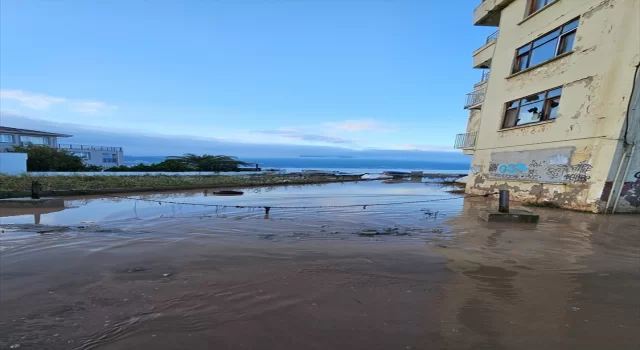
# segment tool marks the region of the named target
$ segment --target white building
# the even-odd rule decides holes
[[[67,150],[70,153],[80,157],[88,165],[95,165],[107,168],[124,164],[122,147],[82,145],[76,144],[62,144],[58,143],[58,138],[65,138],[72,137],[72,135],[63,134],[32,130],[15,128],[0,126],[0,152],[11,152],[14,145],[24,145],[28,144],[41,145]]]

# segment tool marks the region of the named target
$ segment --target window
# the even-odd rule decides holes
[[[530,0],[529,8],[528,9],[527,16],[528,16],[538,11],[544,7],[552,3],[557,0]]]
[[[72,152],[71,154],[78,157],[82,158],[84,160],[89,160],[90,158],[90,153],[88,152]]]
[[[3,143],[13,143],[13,135],[9,134],[0,134],[0,142]]]
[[[579,22],[579,17],[570,22],[521,47],[516,50],[516,55],[513,66],[512,73],[516,73],[533,66],[540,64],[561,54],[569,52],[572,50],[577,29]]]
[[[506,109],[502,128],[507,128],[549,120],[555,119],[557,115],[562,88],[557,88],[546,91],[517,100],[511,101],[506,104]]]
[[[20,142],[24,144],[28,144],[41,145],[47,145],[49,144],[48,139],[47,137],[29,136],[20,136]]]
[[[117,155],[112,153],[103,153],[103,163],[117,163]]]

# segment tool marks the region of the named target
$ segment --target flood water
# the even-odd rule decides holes
[[[407,182],[364,182],[357,183],[247,190],[243,196],[221,197],[199,191],[147,194],[122,194],[135,200],[108,197],[68,198],[65,209],[34,212],[0,209],[3,234],[0,243],[1,264],[0,348],[30,349],[598,349],[640,349],[640,217],[631,215],[602,216],[558,210],[534,209],[541,217],[540,225],[490,224],[477,220],[478,210],[495,204],[495,199],[475,198],[461,199],[445,192],[439,185]],[[290,208],[355,205],[347,208]],[[287,206],[271,209],[268,216],[260,206]],[[208,204],[201,207],[167,202]],[[412,201],[401,205],[370,206]]]

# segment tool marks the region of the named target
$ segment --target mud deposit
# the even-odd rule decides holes
[[[640,219],[636,216],[601,216],[556,210],[535,210],[542,216],[540,225],[487,224],[476,219],[477,211],[495,202],[483,199],[455,199],[439,202],[340,210],[273,210],[270,215],[238,209],[215,213],[213,208],[173,208],[141,201],[133,214],[131,202],[96,197],[76,200],[70,208],[54,213],[38,213],[44,225],[32,225],[36,213],[2,213],[0,336],[0,348],[41,349],[639,349],[640,345]],[[374,202],[453,197],[434,185],[373,183],[278,190],[244,197],[244,203],[350,203],[365,204]],[[180,201],[217,201],[199,194]]]

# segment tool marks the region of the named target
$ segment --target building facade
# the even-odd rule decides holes
[[[30,144],[39,145],[44,145],[65,150],[74,155],[78,156],[83,159],[84,163],[88,165],[95,165],[107,168],[124,164],[123,151],[122,147],[100,146],[96,146],[73,144],[62,144],[58,143],[58,138],[64,138],[73,137],[71,135],[24,129],[20,129],[0,126],[0,152],[12,152],[13,146]]]
[[[488,38],[482,47],[473,52],[473,67],[486,70],[483,78],[468,96],[465,107],[471,111],[466,133],[457,135],[455,146],[473,158],[466,191],[477,194],[507,189],[516,200],[554,203],[567,208],[597,212],[640,212],[640,73],[640,0],[483,0],[474,11],[474,24],[478,26],[493,26],[500,30]]]

